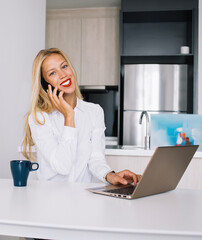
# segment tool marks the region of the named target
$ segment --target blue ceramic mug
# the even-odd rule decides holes
[[[35,171],[39,168],[39,164],[38,163],[34,163],[27,160],[12,160],[11,162],[10,160],[10,165],[11,171],[13,178],[14,186],[22,187],[27,185],[27,181],[28,177],[30,171]]]

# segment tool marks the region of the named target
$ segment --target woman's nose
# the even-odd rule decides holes
[[[64,78],[66,75],[66,73],[62,70],[59,71],[59,76],[60,78]]]

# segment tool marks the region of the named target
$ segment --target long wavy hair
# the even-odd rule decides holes
[[[60,54],[67,62],[73,73],[75,77],[75,92],[77,97],[81,99],[82,99],[82,97],[78,84],[76,73],[69,59],[65,54],[64,52],[57,48],[51,48],[49,49],[45,49],[40,51],[35,58],[33,63],[32,72],[32,86],[31,105],[30,110],[26,115],[25,125],[24,130],[24,137],[23,141],[21,145],[22,153],[27,160],[33,160],[32,147],[34,144],[32,137],[31,132],[28,121],[30,114],[32,115],[35,122],[41,125],[45,125],[45,117],[42,123],[38,118],[37,116],[37,112],[41,112],[43,117],[43,112],[49,113],[53,111],[54,109],[50,101],[46,92],[43,88],[41,83],[42,77],[42,65],[45,59],[52,54]]]

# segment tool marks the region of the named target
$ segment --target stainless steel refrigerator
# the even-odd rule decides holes
[[[128,64],[124,66],[124,82],[123,117],[123,145],[134,145],[140,147],[144,147],[145,136],[146,132],[146,119],[142,120],[142,124],[139,124],[140,118],[142,111],[146,111],[150,114],[167,113],[187,113],[187,72],[188,68],[187,65],[181,64]]]

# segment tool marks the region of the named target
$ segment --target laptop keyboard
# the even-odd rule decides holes
[[[115,193],[125,195],[131,195],[133,192],[136,186],[131,186],[123,188],[122,188],[110,190],[106,190],[103,192]]]

